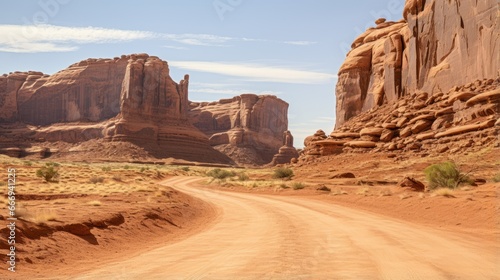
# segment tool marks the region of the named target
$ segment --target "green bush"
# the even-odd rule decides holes
[[[60,165],[52,163],[51,163],[46,163],[46,165],[36,171],[36,176],[43,178],[46,182],[51,182],[56,180],[59,175],[58,171],[59,170],[55,168]]]
[[[111,171],[111,167],[107,166],[106,167],[102,167],[102,171],[107,172]]]
[[[278,179],[291,179],[294,175],[293,170],[289,168],[288,168],[280,167],[282,168],[275,169],[274,172],[273,178]]]
[[[471,179],[465,174],[460,171],[455,163],[451,161],[447,161],[442,163],[434,164],[426,168],[424,171],[426,178],[429,184],[428,188],[432,190],[439,188],[446,188],[453,189],[457,188],[460,184],[465,183],[471,183]]]
[[[298,182],[296,182],[292,184],[292,188],[295,190],[305,189],[303,188],[305,188],[305,184]]]
[[[500,182],[500,173],[498,173],[493,177],[493,181],[496,182]]]
[[[249,180],[249,176],[246,173],[242,172],[238,174],[238,180],[241,181],[245,181]]]
[[[127,170],[131,167],[127,165],[126,164],[123,168]]]
[[[232,177],[236,175],[233,171],[224,170],[219,168],[215,168],[217,169],[213,169],[208,172],[207,175],[214,178],[214,179],[218,179],[222,180],[227,178]]]

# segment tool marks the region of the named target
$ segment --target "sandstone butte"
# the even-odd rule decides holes
[[[210,143],[214,148],[228,155],[239,164],[253,164],[262,165],[271,162],[274,155],[279,153],[280,147],[285,146],[283,135],[288,127],[288,103],[274,96],[265,95],[259,96],[252,94],[243,94],[232,98],[220,100],[216,102],[190,103],[189,118],[192,123],[209,137]],[[294,157],[299,157],[292,143],[292,148],[295,152]],[[288,158],[287,162],[279,162],[288,164],[292,158]]]
[[[423,156],[446,152],[454,153],[499,146],[497,132],[499,128],[500,98],[499,92],[500,82],[500,48],[498,14],[498,0],[475,1],[469,0],[446,1],[438,0],[406,0],[402,20],[396,22],[389,22],[382,18],[377,20],[374,27],[370,28],[355,39],[345,60],[339,70],[336,88],[336,125],[330,136],[322,131],[306,138],[299,162],[307,162],[319,157],[347,152],[365,152],[392,151],[417,153]]]
[[[264,164],[270,162],[281,146],[283,132],[288,128],[287,112],[289,104],[273,96],[261,96],[246,94],[227,100],[209,103],[190,103],[188,99],[189,75],[177,83],[170,77],[168,64],[160,58],[146,54],[134,54],[108,59],[88,59],[74,64],[67,68],[52,75],[47,75],[40,72],[16,72],[0,76],[0,152],[13,156],[38,155],[42,157],[50,156],[63,157],[79,152],[79,159],[134,160],[152,160],[169,158],[208,163],[231,164],[235,162]]]

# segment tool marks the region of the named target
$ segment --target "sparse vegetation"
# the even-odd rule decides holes
[[[432,190],[440,188],[456,189],[460,184],[465,183],[471,183],[471,180],[468,175],[461,172],[455,163],[451,161],[447,161],[442,163],[434,164],[426,168],[424,171],[426,178],[429,183],[428,188]]]
[[[442,196],[450,198],[454,198],[454,190],[447,188],[440,188],[433,191],[433,196]]]
[[[102,171],[107,172],[111,171],[111,167],[107,166],[106,167],[102,167]]]
[[[408,193],[407,194],[406,192],[401,194],[400,193],[399,198],[402,200],[412,197],[412,195]]]
[[[243,172],[241,172],[237,174],[239,182],[240,181],[245,181],[249,180],[249,176],[245,173]]]
[[[59,175],[57,167],[59,166],[57,163],[57,165],[53,163],[46,163],[46,165],[36,171],[36,176],[39,177],[43,178],[46,182],[51,182],[55,181],[58,177]]]
[[[298,190],[303,189],[307,186],[305,184],[298,182],[296,182],[292,184],[292,189],[294,190]]]
[[[191,169],[187,166],[183,166],[185,167],[181,167],[180,170],[187,172],[191,171],[189,170]]]
[[[366,188],[362,188],[360,189],[355,193],[358,195],[368,196],[370,191],[370,189],[365,187]]]
[[[207,175],[214,178],[215,179],[224,180],[224,179],[232,177],[236,175],[234,172],[235,171],[230,171],[218,168],[214,169],[213,169],[208,172],[207,171]]]
[[[278,179],[291,179],[294,175],[293,170],[289,168],[288,168],[281,167],[274,170],[273,178]]]
[[[89,201],[88,204],[92,206],[100,206],[103,204],[98,200],[92,200],[94,201]]]
[[[493,182],[500,182],[500,173],[497,173],[493,178]]]
[[[89,181],[91,183],[95,184],[99,183],[103,183],[104,182],[104,178],[99,176],[94,176],[90,178]]]
[[[32,166],[32,162],[30,161],[26,161],[25,160],[24,165],[28,166]]]
[[[286,189],[291,188],[289,186],[284,183],[280,184],[279,187],[283,189]]]
[[[330,194],[334,196],[339,195],[345,195],[349,194],[344,190],[342,189],[339,189],[332,191]]]
[[[125,165],[123,168],[123,169],[128,170],[130,167],[131,166]]]

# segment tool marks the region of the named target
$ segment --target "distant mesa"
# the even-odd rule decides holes
[[[250,163],[262,164],[270,162],[280,146],[276,137],[288,128],[287,114],[288,104],[274,96],[258,96],[250,94],[235,97],[231,103],[218,102],[196,106],[188,101],[189,75],[177,83],[170,76],[168,63],[156,57],[145,54],[133,54],[109,59],[89,59],[81,61],[53,75],[46,75],[40,72],[15,72],[0,77],[0,152],[11,155],[26,156],[28,148],[37,147],[52,150],[44,155],[66,158],[101,160],[148,160],[172,158],[199,162],[223,164],[234,164],[234,160],[227,155],[233,156],[231,148],[219,145],[231,145],[235,147],[251,147]],[[225,136],[229,141],[221,141]]]
[[[257,164],[261,165],[269,163],[273,160],[273,155],[278,153],[283,144],[283,134],[288,128],[288,110],[289,104],[275,96],[267,95],[258,96],[254,94],[244,94],[232,98],[220,100],[216,102],[205,102],[199,103],[191,102],[190,106],[189,117],[192,123],[209,137],[211,145],[216,149],[231,157],[237,163],[243,165]]]

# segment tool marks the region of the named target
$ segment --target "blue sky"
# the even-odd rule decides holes
[[[331,132],[335,121],[335,98],[334,93],[337,72],[352,41],[378,18],[383,17],[395,21],[400,19],[405,0],[353,0],[349,1],[317,0],[147,0],[140,1],[115,0],[3,0],[0,15],[0,73],[34,70],[52,74],[78,61],[88,58],[109,58],[132,53],[148,53],[169,61],[171,77],[178,82],[186,74],[190,74],[190,101],[212,101],[245,93],[268,94],[276,95],[289,103],[289,127],[295,137],[295,147],[302,147],[304,138],[319,129]]]

